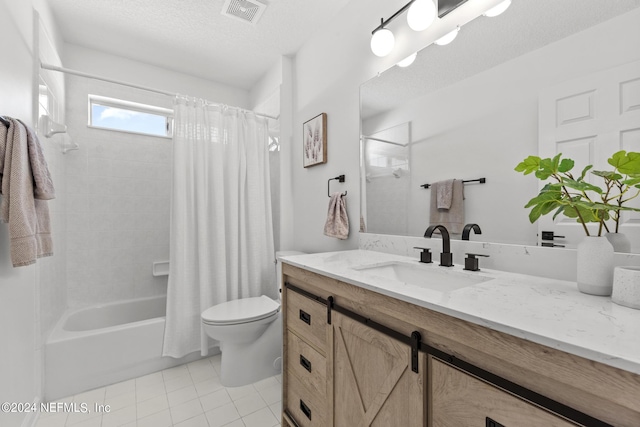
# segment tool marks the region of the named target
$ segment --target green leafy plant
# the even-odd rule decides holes
[[[591,235],[587,226],[588,223],[598,223],[598,236],[602,235],[603,230],[609,231],[607,220],[612,219],[615,224],[615,231],[618,231],[620,212],[624,210],[640,210],[623,205],[640,194],[640,153],[620,151],[607,160],[609,164],[614,167],[614,171],[592,171],[592,173],[604,180],[604,189],[585,180],[586,174],[594,167],[590,164],[582,170],[579,176],[574,176],[571,172],[576,164],[573,160],[566,158],[562,159],[560,154],[552,158],[542,159],[536,156],[529,156],[516,166],[515,170],[526,175],[533,173],[541,181],[552,180],[543,187],[539,194],[526,204],[524,208],[531,208],[529,218],[532,223],[538,220],[541,216],[554,212],[554,219],[560,214],[574,219],[581,224],[587,236]]]
[[[620,151],[608,159],[608,163],[615,168],[613,171],[593,171],[592,173],[603,178],[605,185],[605,189],[602,194],[602,201],[608,205],[615,203],[616,209],[612,209],[612,216],[615,226],[615,232],[617,233],[619,229],[620,211],[625,210],[623,204],[637,197],[640,193],[640,153]],[[631,210],[638,210],[631,208],[627,208]]]

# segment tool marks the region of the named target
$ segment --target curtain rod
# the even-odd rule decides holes
[[[139,85],[95,75],[71,69],[56,66],[44,63],[41,63],[41,68],[45,69],[88,78],[112,83],[130,87],[147,91],[173,97],[179,96],[178,94],[170,92]],[[279,116],[275,117],[253,112],[251,111],[238,108],[239,110],[244,111],[251,112],[260,117],[274,120],[278,120]],[[215,104],[222,105],[217,103]]]

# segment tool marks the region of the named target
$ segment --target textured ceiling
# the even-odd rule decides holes
[[[429,46],[421,51],[413,64],[407,68],[393,67],[383,73],[381,78],[375,78],[363,85],[361,92],[362,116],[367,117],[392,109],[406,102],[457,82],[514,58],[629,11],[640,6],[640,0],[515,0],[504,14],[494,18],[479,17],[461,28],[457,38],[447,46]]]
[[[261,0],[269,6],[255,26],[221,14],[225,0],[48,0],[65,42],[129,58],[248,90],[272,67],[281,56],[294,54],[318,29],[329,24],[333,18],[349,0]]]

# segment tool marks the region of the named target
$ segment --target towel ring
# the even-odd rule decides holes
[[[333,180],[337,180],[341,183],[344,183],[345,181],[345,174],[337,176],[338,177],[328,179],[328,197],[331,197],[330,190],[330,181]],[[346,191],[340,195],[343,197],[347,195],[347,191]]]

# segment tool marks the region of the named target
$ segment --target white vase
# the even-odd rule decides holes
[[[586,236],[577,247],[577,282],[578,288],[581,292],[594,295],[606,296],[611,295],[613,282],[614,252],[613,247],[606,237],[602,236]]]
[[[614,252],[629,253],[631,252],[631,246],[630,241],[625,234],[621,233],[605,233],[605,237],[607,238],[614,248]]]

